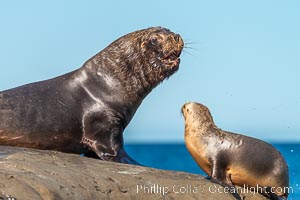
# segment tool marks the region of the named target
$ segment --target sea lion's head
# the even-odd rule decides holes
[[[170,76],[178,70],[180,61],[179,57],[183,48],[184,44],[182,39],[180,35],[174,33],[167,29],[159,27],[154,27],[156,28],[151,28],[147,29],[146,33],[141,39],[141,49],[144,55],[145,61],[145,65],[148,70],[146,73],[150,82],[159,82]]]
[[[168,29],[161,27],[154,27],[137,31],[130,33],[120,38],[107,47],[102,53],[106,53],[107,57],[109,57],[110,62],[114,62],[115,67],[114,71],[122,72],[124,75],[133,74],[140,79],[143,86],[151,89],[159,83],[170,76],[178,70],[180,61],[179,57],[184,46],[184,42],[180,35],[172,32]]]
[[[184,117],[186,126],[189,125],[191,125],[198,128],[207,127],[213,125],[214,127],[214,122],[211,114],[208,108],[205,106],[199,103],[194,102],[190,102],[185,104],[182,106],[182,113]]]

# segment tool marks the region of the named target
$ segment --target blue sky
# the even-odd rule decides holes
[[[125,133],[125,142],[182,142],[184,131],[183,118],[180,113],[181,106],[188,101],[197,101],[209,106],[216,123],[222,129],[240,133],[270,141],[300,141],[300,94],[299,89],[300,55],[300,1],[276,1],[272,0],[258,1],[199,1],[128,1],[16,1],[12,0],[0,2],[0,22],[1,26],[0,37],[0,91],[27,83],[51,78],[79,68],[88,59],[119,37],[127,33],[152,26],[164,26],[182,35],[188,47],[182,55],[180,70],[173,76],[155,89],[143,102]]]

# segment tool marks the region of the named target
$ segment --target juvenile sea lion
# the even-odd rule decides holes
[[[4,145],[53,150],[72,153],[85,153],[90,154],[90,150],[95,153],[100,159],[104,160],[128,163],[137,163],[128,156],[123,147],[123,132],[135,113],[142,101],[151,91],[155,87],[178,70],[180,61],[179,57],[184,45],[182,38],[178,35],[165,28],[159,27],[154,27],[130,33],[118,39],[103,50],[85,62],[81,68],[67,74],[49,80],[33,83],[8,90],[0,92],[0,145]]]
[[[286,162],[280,152],[276,150],[273,146],[261,140],[246,136],[221,130],[215,124],[208,108],[198,103],[186,103],[182,108],[182,112],[185,119],[185,142],[186,146],[193,158],[202,170],[215,181],[231,186],[236,185],[248,188],[259,188],[261,193],[274,199],[278,199],[276,195],[284,198],[288,198],[289,178],[288,167]]]

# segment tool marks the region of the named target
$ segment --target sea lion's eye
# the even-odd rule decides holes
[[[152,45],[156,45],[157,43],[157,37],[153,37],[149,39],[151,40],[150,41]]]

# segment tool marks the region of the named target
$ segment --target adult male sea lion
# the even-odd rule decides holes
[[[224,131],[218,128],[215,124],[208,108],[198,103],[187,103],[181,108],[185,119],[185,141],[187,148],[196,162],[203,171],[215,181],[231,186],[236,185],[249,188],[252,187],[257,188],[259,192],[274,199],[278,199],[276,195],[284,198],[288,197],[289,178],[288,167],[283,157],[272,145],[257,139],[243,135]]]
[[[5,145],[53,150],[74,153],[86,153],[90,150],[96,153],[98,157],[104,160],[128,163],[137,163],[128,156],[123,147],[123,132],[141,103],[154,87],[178,70],[180,61],[179,57],[184,45],[182,38],[169,30],[161,27],[154,27],[130,33],[118,39],[83,64],[81,68],[70,73],[45,81],[30,84],[4,91],[0,93],[0,145]]]

